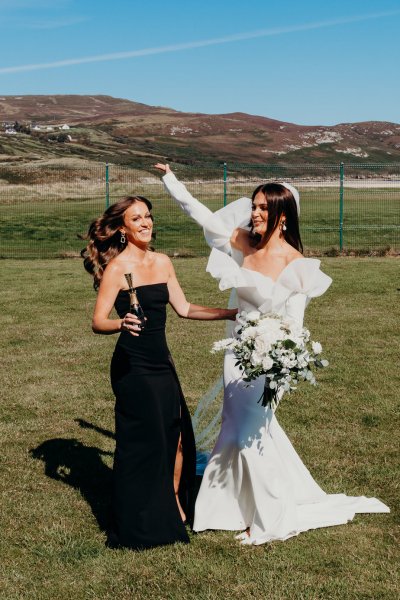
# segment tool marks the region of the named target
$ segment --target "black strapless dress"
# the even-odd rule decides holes
[[[173,482],[174,468],[179,436],[182,435],[183,457],[183,467],[179,493],[179,498],[190,522],[192,518],[193,503],[191,495],[195,478],[195,444],[190,415],[186,405],[165,337],[166,307],[169,299],[167,283],[160,283],[137,287],[138,298],[147,318],[145,328],[137,338],[123,331],[118,340],[111,363],[111,382],[115,396],[116,446],[114,460],[112,521],[108,537],[108,546],[141,549],[178,542],[190,542],[177,506]],[[121,318],[129,311],[129,293],[121,290],[115,302],[115,308]]]

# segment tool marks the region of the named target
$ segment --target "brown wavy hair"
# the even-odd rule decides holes
[[[254,247],[258,245],[265,246],[278,226],[282,215],[286,216],[286,231],[281,231],[286,242],[303,254],[303,248],[299,228],[299,220],[296,202],[291,191],[284,186],[278,183],[269,183],[260,185],[253,191],[252,198],[253,203],[257,194],[261,192],[264,196],[266,200],[268,213],[266,233],[262,236],[250,230],[250,244]],[[252,228],[252,223],[250,220],[250,225]]]
[[[148,199],[142,196],[137,195],[135,196],[126,196],[108,208],[101,217],[94,220],[90,225],[87,234],[85,238],[90,240],[87,246],[81,251],[81,255],[84,261],[84,268],[93,276],[94,280],[93,287],[98,290],[105,268],[111,260],[125,249],[127,242],[121,244],[121,234],[120,229],[124,224],[124,215],[127,209],[137,202],[143,202],[151,212],[152,208],[152,204]],[[153,222],[152,214],[151,218]]]

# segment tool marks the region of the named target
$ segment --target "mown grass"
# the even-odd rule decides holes
[[[83,245],[79,236],[86,233],[89,223],[104,212],[105,206],[104,182],[99,178],[92,181],[78,180],[74,182],[50,183],[43,185],[7,185],[0,188],[0,258],[50,258],[77,254]],[[344,196],[343,230],[342,243],[344,250],[380,250],[387,248],[400,249],[400,188],[371,188],[359,189],[346,188]],[[152,200],[158,235],[157,248],[171,255],[198,256],[207,255],[207,247],[196,224],[183,213],[165,192],[160,183],[146,183],[146,178],[123,171],[121,175],[126,178],[110,184],[110,203],[115,202],[124,195],[134,193],[146,196]],[[300,182],[301,202],[301,232],[306,249],[313,252],[323,252],[340,245],[340,224],[339,187],[314,187]],[[190,182],[189,187],[193,194],[215,211],[223,206],[224,195],[223,182]],[[241,196],[250,196],[258,181],[229,183],[225,201],[229,202]]]
[[[279,410],[280,421],[313,475],[328,492],[377,496],[392,507],[391,515],[359,515],[348,525],[307,532],[289,540],[250,548],[240,547],[229,532],[210,532],[192,536],[192,544],[138,552],[106,550],[104,533],[113,447],[113,400],[108,373],[110,357],[116,340],[115,336],[93,336],[89,327],[95,296],[89,279],[78,260],[2,261],[1,316],[2,389],[0,411],[1,475],[0,596],[1,600],[128,599],[290,599],[392,599],[398,596],[398,474],[399,386],[397,360],[398,305],[398,259],[331,258],[323,260],[323,268],[335,281],[325,296],[310,303],[306,319],[315,339],[321,340],[331,364],[320,376],[320,384],[316,389],[303,387],[283,402]],[[168,328],[169,343],[191,411],[198,400],[220,373],[221,361],[208,353],[212,341],[223,335],[224,324],[182,321],[170,312]],[[204,271],[205,259],[175,260],[176,271],[190,301],[222,306],[228,297],[217,290],[216,284]]]

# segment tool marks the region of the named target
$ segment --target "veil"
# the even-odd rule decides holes
[[[224,384],[223,376],[220,376],[210,387],[204,395],[199,400],[192,418],[192,423],[194,432],[196,447],[196,475],[202,475],[207,464],[212,450],[215,444],[220,429],[222,409]],[[232,289],[228,303],[228,308],[235,308],[238,306],[236,289]],[[228,321],[226,325],[225,337],[231,337],[234,325],[232,322]]]

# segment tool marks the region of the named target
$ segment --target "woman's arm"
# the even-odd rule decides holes
[[[174,199],[179,203],[181,208],[202,227],[208,219],[213,215],[212,211],[202,204],[195,198],[192,196],[183,183],[178,180],[170,168],[168,164],[157,163],[154,167],[165,173],[162,178],[165,188]]]
[[[140,322],[135,316],[128,312],[123,319],[110,319],[109,316],[114,305],[115,300],[120,288],[121,275],[120,271],[116,265],[110,263],[105,270],[101,282],[94,310],[92,322],[92,329],[94,333],[101,334],[112,334],[127,331],[134,336],[138,335],[138,330],[137,326]]]
[[[237,309],[214,308],[197,305],[188,302],[182,289],[176,277],[175,271],[171,262],[168,258],[169,264],[169,274],[168,281],[169,301],[174,310],[180,317],[198,320],[221,320],[226,319],[231,320],[235,320],[237,312]]]
[[[231,250],[231,246],[241,248],[240,244],[237,244],[237,232],[238,228],[249,223],[251,211],[251,201],[247,198],[242,198],[237,201],[232,203],[223,209],[223,216],[220,211],[214,213],[192,196],[183,183],[179,182],[171,170],[168,164],[157,163],[155,167],[166,174],[162,177],[165,188],[168,192],[184,211],[203,228],[206,241],[210,247],[214,247],[229,254]]]

